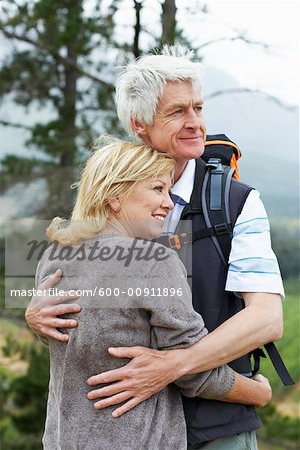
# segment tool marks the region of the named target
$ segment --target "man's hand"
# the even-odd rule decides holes
[[[49,295],[44,297],[38,296],[33,296],[25,314],[25,317],[29,326],[33,332],[43,337],[50,338],[63,342],[67,342],[69,338],[68,334],[63,333],[58,331],[57,328],[73,328],[77,326],[77,321],[73,319],[68,319],[58,318],[59,315],[70,313],[76,313],[80,312],[81,308],[79,304],[65,304],[61,302],[77,299],[80,297],[72,292],[67,292],[62,296],[53,296]],[[63,272],[59,269],[42,283],[36,290],[41,290],[46,291],[55,286],[60,280]]]
[[[257,407],[263,407],[265,406],[271,401],[272,397],[272,389],[268,379],[262,375],[260,374],[256,374],[253,379],[260,384],[261,390],[262,388],[262,393],[261,400],[259,404],[255,405]]]
[[[102,409],[125,401],[127,402],[112,412],[113,417],[119,417],[156,393],[178,378],[176,371],[176,360],[175,355],[178,350],[166,351],[160,351],[137,346],[138,347],[110,348],[108,350],[111,356],[122,358],[133,358],[128,364],[120,368],[116,369],[93,376],[87,380],[87,385],[94,386],[100,384],[113,383],[102,388],[93,390],[88,393],[88,399],[92,400],[104,397],[108,398],[98,401],[93,405],[97,409]],[[175,357],[170,358],[170,354]]]

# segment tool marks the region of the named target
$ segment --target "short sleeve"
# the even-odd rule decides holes
[[[269,221],[258,191],[251,191],[235,224],[233,232],[232,246],[229,261],[229,267],[226,288],[227,291],[242,292],[266,292],[279,294],[284,298],[284,292],[282,280],[277,259],[271,247],[270,228]]]

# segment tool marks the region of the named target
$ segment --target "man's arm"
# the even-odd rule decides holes
[[[113,356],[122,358],[126,357],[133,358],[126,366],[91,377],[87,382],[91,386],[107,383],[113,383],[102,388],[90,391],[88,395],[88,399],[99,399],[103,397],[109,397],[102,400],[98,400],[94,405],[96,409],[102,409],[126,400],[128,401],[114,412],[116,417],[128,411],[138,404],[180,377],[197,373],[212,369],[231,361],[268,342],[279,339],[282,334],[282,312],[281,297],[275,294],[259,293],[244,293],[245,308],[195,344],[187,349],[182,349],[166,351],[161,351],[139,347],[109,349],[109,353]]]
[[[78,296],[71,292],[67,292],[62,296],[54,296],[46,295],[42,297],[40,296],[33,296],[29,305],[25,313],[26,320],[29,326],[34,333],[44,338],[51,338],[63,342],[67,342],[69,338],[68,334],[63,333],[57,330],[57,328],[75,328],[77,325],[77,321],[73,319],[63,319],[56,316],[69,313],[78,313],[81,309],[80,305],[74,303],[70,304],[62,303],[79,298]],[[54,274],[49,277],[42,283],[38,286],[37,290],[42,291],[46,291],[55,287],[60,280],[62,276],[61,270],[57,270]]]
[[[281,338],[283,332],[282,309],[281,295],[264,293],[244,293],[245,308],[222,324],[200,342],[186,350],[186,355],[182,355],[179,359],[178,363],[185,374],[191,374],[210,369],[231,361],[269,342],[275,341]],[[192,355],[193,361],[190,360]]]

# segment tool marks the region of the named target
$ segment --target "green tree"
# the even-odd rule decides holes
[[[112,96],[113,84],[102,76],[103,71],[109,70],[107,58],[103,49],[109,47],[114,25],[113,17],[120,0],[113,0],[104,13],[101,1],[87,2],[80,0],[32,0],[19,2],[8,0],[3,0],[2,5],[0,28],[4,36],[14,43],[18,43],[4,61],[0,71],[1,80],[0,97],[10,96],[17,104],[27,107],[34,105],[40,108],[48,107],[54,114],[54,118],[47,123],[36,123],[32,128],[28,144],[34,146],[52,156],[62,168],[75,164],[79,148],[93,137],[93,128],[87,112],[95,108],[108,110],[107,118],[112,115],[113,107]]]

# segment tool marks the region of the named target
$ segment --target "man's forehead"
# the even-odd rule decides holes
[[[164,87],[163,93],[158,103],[164,103],[164,104],[173,102],[176,103],[184,101],[188,98],[194,100],[198,100],[202,101],[202,97],[199,89],[193,84],[191,80],[187,80],[183,81],[168,81]]]
[[[188,90],[183,87],[178,86],[178,89],[165,90],[163,94],[158,103],[157,108],[159,110],[167,110],[178,107],[183,107],[188,106],[191,104],[196,105],[203,104],[203,98],[199,92],[196,89]]]

